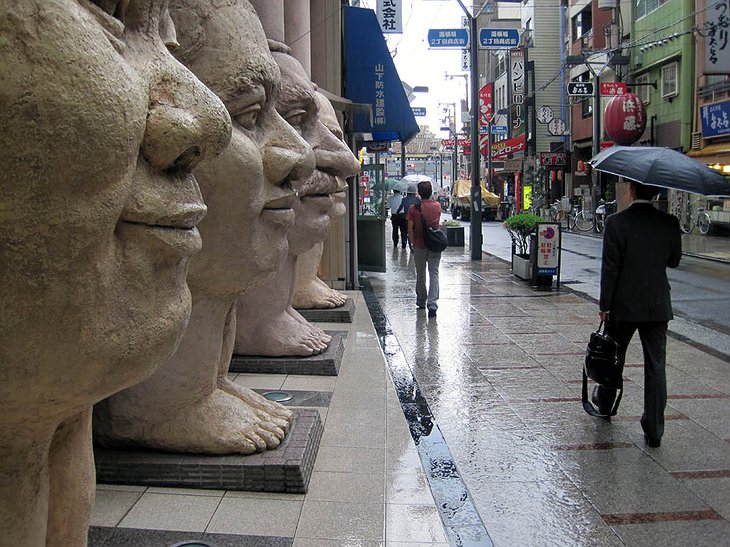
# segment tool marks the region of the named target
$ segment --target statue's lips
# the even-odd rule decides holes
[[[288,229],[294,222],[295,213],[292,207],[296,198],[296,194],[290,185],[286,185],[276,188],[272,193],[275,195],[265,203],[261,215],[262,220],[270,224],[286,229]]]
[[[146,185],[147,191],[133,197],[125,207],[118,224],[118,230],[127,237],[137,237],[150,238],[162,243],[180,257],[188,257],[199,251],[202,246],[202,240],[196,227],[206,214],[207,208],[202,201],[197,183],[193,175],[188,173],[179,178],[164,177],[161,181],[154,180],[154,185]],[[162,192],[157,189],[167,189]]]
[[[332,194],[318,194],[316,195],[308,195],[300,196],[300,200],[305,206],[314,208],[325,214],[333,206]]]

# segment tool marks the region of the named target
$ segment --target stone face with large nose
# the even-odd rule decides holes
[[[217,158],[201,162],[195,171],[209,212],[199,226],[204,248],[192,259],[188,277],[193,303],[190,321],[177,352],[147,380],[110,398],[95,408],[94,429],[97,441],[108,446],[139,446],[170,451],[214,454],[249,453],[275,448],[283,439],[290,425],[291,411],[230,380],[227,375],[237,320],[235,302],[239,295],[269,278],[279,271],[287,255],[287,232],[294,220],[292,179],[309,176],[314,168],[314,155],[310,147],[274,109],[281,78],[258,19],[247,0],[230,0],[214,3],[204,0],[170,0],[170,12],[180,45],[174,54],[219,96],[231,116],[233,127],[230,144]],[[159,101],[159,112],[171,126],[169,132],[148,133],[150,149],[161,164],[175,165],[195,161],[196,149],[177,137],[180,127],[198,127],[198,120],[167,109],[168,102]],[[169,141],[159,136],[168,134],[175,138]]]
[[[0,177],[0,283],[3,311],[0,316],[0,397],[3,407],[0,423],[0,524],[5,545],[85,545],[94,489],[90,425],[92,404],[149,376],[174,353],[190,315],[191,301],[186,281],[189,258],[201,247],[196,227],[206,212],[192,170],[199,161],[219,155],[231,136],[231,121],[220,100],[167,52],[160,30],[163,0],[136,0],[132,3],[55,0],[20,0],[0,3],[0,71],[4,79],[0,91],[0,143],[4,159]]]

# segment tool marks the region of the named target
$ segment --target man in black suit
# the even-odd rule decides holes
[[[604,232],[599,317],[606,322],[606,333],[620,344],[620,360],[623,367],[627,347],[635,331],[639,332],[644,355],[644,411],[641,421],[646,443],[652,447],[658,447],[664,431],[664,412],[667,397],[665,367],[667,321],[673,318],[666,268],[678,266],[681,256],[681,236],[678,219],[655,208],[650,201],[660,189],[622,179],[616,185],[618,205],[621,211],[607,218]],[[603,414],[611,408],[617,391],[597,385],[593,392],[593,400]]]

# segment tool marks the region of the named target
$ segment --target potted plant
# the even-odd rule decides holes
[[[446,220],[442,226],[445,227],[446,232],[449,246],[464,246],[464,227],[458,221],[452,220]]]
[[[509,233],[513,244],[512,265],[512,270],[514,274],[523,279],[527,280],[531,280],[530,239],[531,235],[536,234],[537,223],[544,220],[539,216],[528,213],[521,213],[507,218],[503,224]]]

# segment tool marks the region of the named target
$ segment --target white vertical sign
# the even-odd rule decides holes
[[[462,71],[470,71],[470,49],[466,48],[462,50],[461,59]],[[462,16],[461,19],[462,28],[466,28],[468,32],[470,26],[468,18],[466,16]]]
[[[378,21],[384,34],[395,33],[402,33],[402,0],[377,0],[377,6],[376,13]]]
[[[730,6],[727,0],[722,0],[716,2],[707,9],[707,27],[705,41],[705,73],[714,74],[726,74],[730,73]]]

